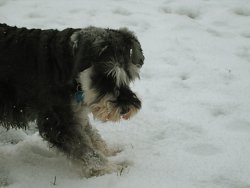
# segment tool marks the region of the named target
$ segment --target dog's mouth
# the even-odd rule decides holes
[[[95,103],[89,106],[90,109],[94,117],[95,118],[100,120],[104,122],[108,121],[117,122],[121,121],[122,119],[127,120],[131,119],[140,109],[141,107],[141,103],[139,99],[137,99],[137,103],[136,104],[131,101],[130,101],[126,104],[120,102],[116,100],[110,100],[110,96],[105,96],[97,103]]]
[[[99,106],[98,107],[94,107],[92,110],[93,116],[98,119],[104,122],[108,121],[117,122],[121,120],[121,119],[128,120],[138,112],[138,109],[133,108],[133,110],[131,109],[128,113],[124,114],[120,114],[118,109],[112,109],[102,106],[103,107]]]

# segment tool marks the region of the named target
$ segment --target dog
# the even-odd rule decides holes
[[[101,175],[119,170],[122,165],[110,163],[106,157],[114,155],[119,151],[108,147],[96,129],[90,125],[88,113],[92,111],[93,117],[104,122],[109,121],[117,122],[123,119],[129,119],[141,109],[141,101],[130,87],[130,83],[139,77],[139,73],[144,61],[144,55],[140,44],[134,33],[125,28],[118,29],[118,30],[94,27],[79,29],[68,28],[60,31],[51,29],[47,30],[20,28],[0,23],[0,124],[7,128],[26,128],[29,121],[36,121],[41,137],[68,157],[74,161],[80,162],[84,175],[88,177]]]

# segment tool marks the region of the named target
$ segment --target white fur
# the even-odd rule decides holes
[[[77,41],[78,32],[74,32],[71,36],[70,38],[71,40],[73,49],[76,49],[78,46],[78,39]]]
[[[131,75],[132,79],[133,82],[136,78],[140,78],[139,75],[140,71],[140,67],[137,66],[131,63],[129,65],[129,71]]]
[[[80,80],[79,80],[81,84],[83,90],[86,91],[84,90],[89,90],[91,82],[91,78],[90,78],[92,73],[92,69],[94,68],[91,67],[87,69],[80,73]]]
[[[97,91],[95,91],[95,90],[91,88],[91,76],[93,69],[92,67],[89,68],[80,73],[80,80],[79,80],[81,84],[82,88],[84,92],[84,104],[85,102],[88,106],[95,101],[98,95]]]
[[[122,84],[129,85],[129,79],[126,72],[123,68],[118,66],[119,65],[114,65],[107,73],[107,75],[111,75],[112,77],[116,79],[116,84],[119,88]]]

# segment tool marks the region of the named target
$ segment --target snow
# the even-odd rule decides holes
[[[140,81],[136,81],[133,86],[143,101],[143,107],[139,114],[129,121],[123,121],[119,124],[103,123],[91,120],[110,145],[122,147],[124,151],[109,160],[116,161],[127,161],[132,164],[120,174],[111,174],[87,179],[80,177],[78,168],[73,165],[62,155],[49,148],[46,143],[42,141],[35,129],[26,131],[20,130],[11,130],[7,132],[2,127],[0,133],[0,186],[11,188],[44,187],[76,188],[85,187],[111,187],[175,188],[245,188],[250,187],[250,83],[249,79],[250,69],[250,5],[249,0],[154,0],[116,0],[102,1],[74,0],[70,1],[64,0],[0,0],[0,21],[13,25],[29,27],[46,28],[86,27],[90,25],[102,27],[114,28],[127,27],[135,32],[140,40],[145,54],[145,64],[142,69]],[[55,186],[53,183],[56,176]]]

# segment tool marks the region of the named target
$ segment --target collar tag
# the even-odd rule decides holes
[[[78,90],[75,94],[75,99],[77,103],[79,103],[83,102],[84,98],[84,93],[81,89],[79,92]]]

